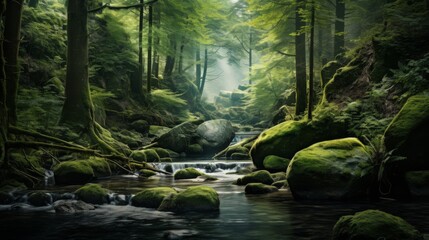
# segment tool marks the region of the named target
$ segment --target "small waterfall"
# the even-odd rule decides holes
[[[161,163],[151,163],[159,169],[174,173],[178,170],[186,168],[194,168],[207,173],[222,172],[227,173],[231,172],[235,172],[241,169],[249,167],[253,165],[253,163],[249,161],[243,162],[231,161],[223,162],[213,161],[203,161],[183,162]]]
[[[55,183],[54,172],[50,170],[45,169],[45,173],[44,180],[45,186],[51,186],[55,185]]]

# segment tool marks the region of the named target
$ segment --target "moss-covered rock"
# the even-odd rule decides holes
[[[193,186],[195,187],[190,187],[176,195],[170,195],[170,198],[165,198],[158,209],[158,210],[163,211],[169,211],[182,213],[183,212],[198,211],[196,212],[218,211],[219,209],[220,202],[218,194],[213,188],[206,186]]]
[[[410,193],[413,198],[429,198],[429,171],[408,171],[410,172],[406,172],[405,177],[408,187]]]
[[[167,149],[161,148],[153,148],[153,150],[155,150],[159,157],[162,158],[167,158],[171,157],[170,154],[170,153]]]
[[[131,153],[130,158],[131,158],[136,161],[141,162],[147,162],[147,157],[144,150],[136,150]]]
[[[155,140],[160,147],[173,150],[173,151],[181,153],[186,151],[188,147],[192,142],[192,141],[196,136],[196,130],[198,126],[203,121],[188,121],[176,126],[166,133],[161,136]]]
[[[143,150],[144,153],[146,157],[146,161],[149,162],[159,162],[160,160],[160,158],[156,151],[157,150],[151,149],[150,149]]]
[[[261,183],[250,183],[246,185],[245,189],[245,193],[248,194],[262,194],[274,192],[278,191],[278,188],[274,186],[268,185]]]
[[[94,172],[91,166],[88,161],[82,160],[75,161],[71,161],[63,162],[54,167],[54,172],[55,180],[56,184],[65,184],[63,185],[72,184],[82,184],[87,183],[92,180],[94,176]]]
[[[53,200],[52,196],[50,194],[43,192],[34,192],[30,194],[27,201],[31,204],[31,205],[39,207],[42,206],[47,206],[51,204],[52,204]]]
[[[332,239],[335,240],[377,240],[381,239],[398,240],[423,240],[423,235],[411,225],[401,218],[378,210],[368,210],[356,213],[353,215],[342,216],[335,225],[333,229],[333,234]]]
[[[324,92],[324,99],[330,102],[331,101],[341,98],[343,95],[343,91],[341,90],[348,86],[349,86],[361,75],[362,71],[362,67],[354,61],[352,61],[346,66],[342,67],[337,70],[335,74],[329,82],[325,85]]]
[[[250,158],[249,154],[247,153],[233,153],[230,158],[232,160],[249,160]]]
[[[288,159],[280,157],[274,155],[270,155],[266,157],[265,156],[263,163],[265,169],[271,172],[275,172],[286,171],[290,161],[290,159]]]
[[[204,152],[204,150],[202,146],[200,144],[196,143],[194,144],[192,144],[187,147],[186,152],[192,154],[200,154]]]
[[[229,159],[235,159],[231,157],[235,153],[245,154],[249,159],[249,157],[248,152],[249,154],[249,149],[246,148],[242,146],[238,145],[233,145],[235,146],[228,147],[228,149],[226,151],[225,156]]]
[[[237,179],[237,184],[240,185],[246,185],[249,183],[261,183],[269,185],[273,183],[274,181],[269,172],[265,170],[258,170],[260,171],[253,172],[244,176],[244,177]]]
[[[279,189],[284,187],[288,187],[288,185],[287,180],[279,180],[281,181],[276,181],[272,184],[270,185],[273,186]]]
[[[184,168],[186,169],[181,169],[177,171],[174,175],[174,179],[178,180],[181,179],[191,179],[196,178],[199,176],[201,176],[205,174],[199,171],[194,168]]]
[[[295,153],[317,142],[339,138],[346,136],[346,132],[345,125],[328,116],[326,118],[314,120],[312,122],[304,121],[286,121],[262,132],[254,143],[250,151],[251,158],[255,166],[259,169],[264,169],[263,160],[270,155],[291,159]]]
[[[137,120],[133,122],[132,121],[131,126],[130,124],[131,128],[137,132],[144,134],[148,133],[149,131],[150,126],[147,121],[143,120]]]
[[[429,162],[427,158],[429,155],[429,142],[427,139],[427,133],[429,133],[429,96],[423,95],[410,97],[408,100],[398,114],[397,114],[388,127],[385,132],[385,144],[388,151],[396,149],[395,154],[398,155],[408,157],[405,165],[400,168],[405,171],[429,169]]]
[[[87,203],[96,204],[101,204],[108,203],[109,199],[109,194],[108,196],[109,191],[107,189],[103,188],[98,184],[88,184],[84,186],[75,191],[75,193],[78,199],[83,201]]]
[[[171,194],[173,194],[177,193],[177,191],[170,187],[155,187],[157,188],[152,188],[144,190],[136,194],[131,200],[131,205],[138,207],[154,208],[158,208],[165,197]]]
[[[275,172],[277,173],[272,173],[271,175],[273,179],[276,183],[276,181],[286,180],[286,172]]]
[[[329,62],[323,66],[321,70],[322,87],[323,89],[326,85],[332,78],[335,74],[337,70],[338,69],[342,66],[341,65],[338,61],[331,61]]]
[[[356,138],[345,138],[317,143],[309,147],[298,152],[291,161],[287,171],[287,178],[290,189],[295,199],[345,199],[365,197],[370,186],[372,179],[374,169],[371,160],[371,156],[366,150],[365,146]]]
[[[155,172],[151,170],[145,169],[141,169],[139,172],[139,176],[143,177],[144,178],[148,178],[152,176],[156,175],[156,172]]]
[[[173,159],[171,158],[160,158],[160,162],[169,162],[169,163],[173,162]]]
[[[96,177],[104,177],[111,176],[112,174],[110,166],[108,162],[103,158],[95,157],[91,157],[91,158],[87,160],[89,165],[90,165],[93,170],[95,178]]]
[[[226,148],[230,143],[233,139],[235,135],[234,129],[230,121],[223,119],[217,119],[213,120],[207,121],[199,125],[196,131],[198,135],[202,140],[200,143],[203,148],[205,153],[216,153]]]
[[[172,129],[164,126],[152,125],[150,125],[149,130],[149,136],[154,137],[159,137],[168,132]]]

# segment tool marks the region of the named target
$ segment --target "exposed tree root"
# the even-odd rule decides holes
[[[223,157],[230,148],[234,147],[243,146],[250,142],[254,141],[255,140],[259,137],[259,133],[258,135],[248,138],[245,139],[237,143],[226,148],[220,152],[216,154],[213,156],[213,160],[217,160],[221,157]]]

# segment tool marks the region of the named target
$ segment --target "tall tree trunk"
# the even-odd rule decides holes
[[[63,107],[60,122],[72,126],[76,126],[82,129],[88,129],[94,119],[94,111],[90,93],[88,75],[88,42],[87,19],[87,0],[80,1],[68,1],[67,14],[67,58],[66,81],[65,95],[66,97]]]
[[[6,95],[6,77],[4,69],[5,65],[5,61],[3,53],[4,35],[4,23],[3,19],[6,7],[6,0],[0,0],[0,169],[4,164],[6,157],[6,147],[7,135],[8,123],[7,118]]]
[[[178,70],[179,74],[182,74],[183,72],[183,57],[185,45],[184,44],[184,40],[182,37],[182,40],[180,48],[179,57]]]
[[[144,8],[143,6],[144,0],[140,0],[141,5],[139,9],[139,47],[138,45],[139,51],[139,61],[138,74],[137,78],[133,78],[130,83],[131,87],[131,92],[135,98],[140,99],[143,97],[143,74],[144,70],[143,47],[143,29]]]
[[[312,110],[314,98],[313,93],[314,73],[314,38],[315,18],[315,5],[314,0],[312,1],[311,12],[311,28],[310,32],[311,36],[310,37],[310,41],[309,60],[309,80],[308,107],[308,119],[311,120],[312,118]]]
[[[296,12],[295,16],[296,18],[295,25],[297,34],[295,38],[295,44],[296,52],[295,56],[296,64],[296,106],[295,113],[297,116],[303,114],[305,110],[306,106],[306,100],[307,96],[306,91],[306,54],[305,33],[300,33],[300,32],[304,26],[303,20],[300,14],[300,10],[304,4],[305,0],[296,0]]]
[[[16,125],[17,118],[16,109],[16,99],[18,87],[20,68],[18,62],[18,56],[20,40],[21,19],[23,0],[6,0],[7,11],[5,12],[4,23],[4,35],[3,52],[5,60],[6,88],[7,94],[6,99],[6,103],[8,111],[8,122],[12,125]]]
[[[335,26],[334,47],[334,56],[336,56],[344,52],[345,40],[344,32],[345,30],[345,5],[344,0],[336,0],[336,15]]]
[[[252,72],[253,56],[253,50],[252,46],[253,42],[253,33],[251,29],[250,28],[249,37],[249,84],[252,84],[251,78],[252,76]]]
[[[152,61],[151,63],[152,57],[152,37],[153,17],[153,9],[151,4],[149,4],[148,9],[149,10],[148,17],[149,26],[148,27],[148,53],[147,60],[147,90],[149,94],[151,92],[152,84]]]
[[[197,44],[195,55],[196,65],[196,79],[195,83],[198,89],[200,88],[201,82],[201,53],[200,46]]]
[[[155,87],[159,88],[159,57],[158,50],[160,46],[160,40],[159,33],[161,21],[161,12],[160,5],[158,4],[154,6],[156,14],[155,13],[155,17],[156,27],[158,31],[156,31],[155,38],[154,48],[153,65],[152,72],[155,81],[153,82]]]
[[[170,86],[174,91],[176,89],[175,84],[172,78],[172,74],[174,69],[175,63],[175,59],[176,59],[175,55],[177,46],[176,42],[172,36],[170,36],[170,47],[171,52],[167,55],[166,60],[166,62],[163,75],[164,75],[164,79]]]
[[[208,49],[209,48],[205,47],[204,56],[204,63],[203,74],[201,80],[201,84],[199,89],[200,97],[199,97],[201,100],[201,97],[203,94],[204,89],[207,76],[208,64]]]

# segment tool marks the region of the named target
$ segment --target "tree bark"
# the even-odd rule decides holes
[[[148,28],[148,47],[147,66],[147,90],[149,94],[151,92],[152,84],[152,39],[153,16],[153,10],[152,5],[148,5],[148,12],[149,10],[148,17],[148,21],[149,25]]]
[[[143,96],[143,76],[144,68],[143,63],[144,65],[143,52],[143,32],[144,4],[143,6],[144,1],[140,0],[139,13],[139,44],[138,49],[139,47],[139,61],[138,74],[137,78],[133,78],[130,83],[131,87],[131,92],[133,96],[137,99],[141,99]]]
[[[166,62],[164,70],[164,77],[165,81],[169,84],[173,91],[176,89],[174,82],[172,78],[172,74],[174,69],[176,58],[175,56],[176,52],[177,45],[176,42],[172,36],[170,36],[170,47],[171,52],[167,55],[166,60]]]
[[[8,125],[7,118],[6,95],[6,77],[4,69],[5,62],[3,52],[4,37],[3,30],[4,23],[3,19],[6,7],[6,0],[0,0],[0,167],[2,167],[4,162],[5,162],[6,156],[7,129]]]
[[[345,40],[344,32],[345,30],[345,5],[344,0],[336,0],[336,15],[335,26],[334,47],[334,56],[336,56],[344,52]]]
[[[315,5],[314,0],[312,1],[311,12],[311,28],[310,32],[311,36],[310,37],[310,41],[309,60],[309,80],[308,107],[308,119],[311,120],[312,118],[312,111],[314,98],[313,93],[314,73],[314,38],[315,18]]]
[[[30,7],[34,8],[38,7],[39,1],[40,0],[29,0],[28,5]]]
[[[153,73],[154,79],[156,81],[153,82],[155,87],[159,88],[159,57],[158,50],[160,46],[160,38],[158,33],[160,29],[161,25],[161,11],[159,3],[158,5],[155,5],[155,17],[156,27],[158,31],[157,32],[155,35],[154,51],[153,62],[152,75]]]
[[[200,88],[201,82],[201,69],[201,53],[200,46],[197,44],[195,55],[196,65],[196,79],[195,83],[198,89]]]
[[[16,109],[16,98],[17,94],[20,71],[18,60],[18,56],[20,40],[21,19],[22,11],[23,0],[7,0],[7,9],[5,13],[4,19],[4,33],[3,52],[5,60],[6,88],[7,93],[6,100],[7,109],[8,115],[8,122],[12,125],[16,125],[17,118]]]
[[[304,4],[304,0],[296,0],[296,5],[297,3],[295,15],[296,19],[295,23],[296,31],[295,43],[296,53],[295,57],[296,63],[296,104],[295,113],[297,116],[303,114],[305,110],[306,106],[306,100],[307,96],[306,91],[306,54],[305,33],[300,33],[305,24],[302,18],[299,13],[300,10]]]
[[[184,40],[182,37],[182,40],[180,48],[179,59],[178,70],[179,74],[182,74],[183,72],[183,57],[185,45],[184,44]]]
[[[208,64],[208,49],[209,48],[205,47],[204,56],[204,63],[203,74],[201,80],[201,85],[199,89],[200,97],[199,97],[201,100],[201,97],[203,94],[204,89],[207,76]]]
[[[253,33],[251,29],[250,28],[249,39],[249,84],[252,84],[252,79],[251,81],[252,73],[253,56],[253,50],[252,46],[253,42]]]

